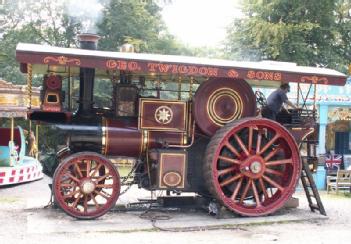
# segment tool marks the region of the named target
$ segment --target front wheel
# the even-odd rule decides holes
[[[118,172],[112,163],[106,158],[99,154],[91,152],[81,152],[69,156],[63,160],[56,170],[53,179],[53,190],[55,201],[67,214],[80,219],[92,219],[101,216],[111,209],[115,204],[119,196],[120,190],[120,178]]]
[[[206,156],[204,166],[204,173],[206,185],[214,197],[225,206],[231,210],[243,216],[257,216],[266,215],[274,212],[283,206],[286,201],[288,201],[294,192],[301,172],[301,162],[298,148],[292,135],[283,127],[279,124],[271,120],[255,118],[246,118],[231,123],[218,130],[211,140],[206,150]]]

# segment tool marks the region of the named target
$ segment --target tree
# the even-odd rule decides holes
[[[0,50],[2,50],[2,61],[0,64],[0,77],[6,80],[17,83],[25,83],[24,77],[19,71],[19,65],[15,59],[15,53],[16,45],[20,42],[43,44],[47,44],[55,46],[68,47],[76,46],[76,36],[80,31],[81,27],[81,23],[77,20],[69,16],[65,10],[65,1],[53,2],[49,0],[30,0],[26,1],[14,0],[4,6],[0,12],[1,19],[7,20],[0,23],[0,31],[1,35]],[[40,86],[40,83],[35,84]]]
[[[348,0],[339,0],[336,4],[335,12],[336,22],[335,22],[337,37],[336,41],[333,46],[334,49],[340,59],[340,65],[345,67],[349,65],[351,61],[351,6],[351,2]]]
[[[120,46],[125,43],[133,44],[138,52],[166,53],[169,54],[181,54],[188,50],[173,37],[168,31],[163,21],[160,13],[161,9],[154,1],[138,1],[112,0],[106,4],[103,13],[103,18],[98,27],[101,38],[99,45],[100,49],[114,51],[118,51]]]
[[[309,0],[311,1],[297,0],[293,1],[287,0],[244,0],[243,7],[244,18],[234,20],[232,25],[228,28],[228,32],[226,50],[228,57],[236,59],[257,60],[265,59],[294,62],[300,65],[325,66],[342,70],[345,68],[345,61],[341,57],[339,51],[335,47],[339,45],[342,38],[341,29],[337,25],[337,16],[335,12],[339,5],[343,5],[349,1],[323,0]],[[344,22],[344,11],[343,14],[339,14],[339,18]]]

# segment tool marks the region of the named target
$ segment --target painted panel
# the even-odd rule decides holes
[[[140,113],[139,120],[139,129],[157,130],[168,131],[186,131],[187,109],[186,102],[180,101],[171,101],[148,99],[141,99],[139,112]]]

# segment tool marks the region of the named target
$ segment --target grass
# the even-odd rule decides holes
[[[20,198],[15,197],[0,197],[0,203],[14,203],[20,200],[18,199]]]
[[[130,171],[132,168],[131,166],[118,166],[118,171],[121,177],[127,176]]]
[[[333,198],[351,198],[351,194],[350,192],[346,192],[340,191],[337,195],[336,192],[331,192],[328,194],[326,194],[326,191],[324,195],[323,193],[323,199],[324,197]]]

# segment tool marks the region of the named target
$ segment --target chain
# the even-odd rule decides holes
[[[122,195],[128,191],[134,183],[134,177],[132,176],[136,169],[140,164],[140,162],[138,159],[137,163],[135,163],[133,167],[130,171],[127,176],[121,177],[122,181],[121,182],[121,186],[127,186],[126,189],[125,189],[118,195]],[[133,179],[132,180],[128,182],[129,179]]]

